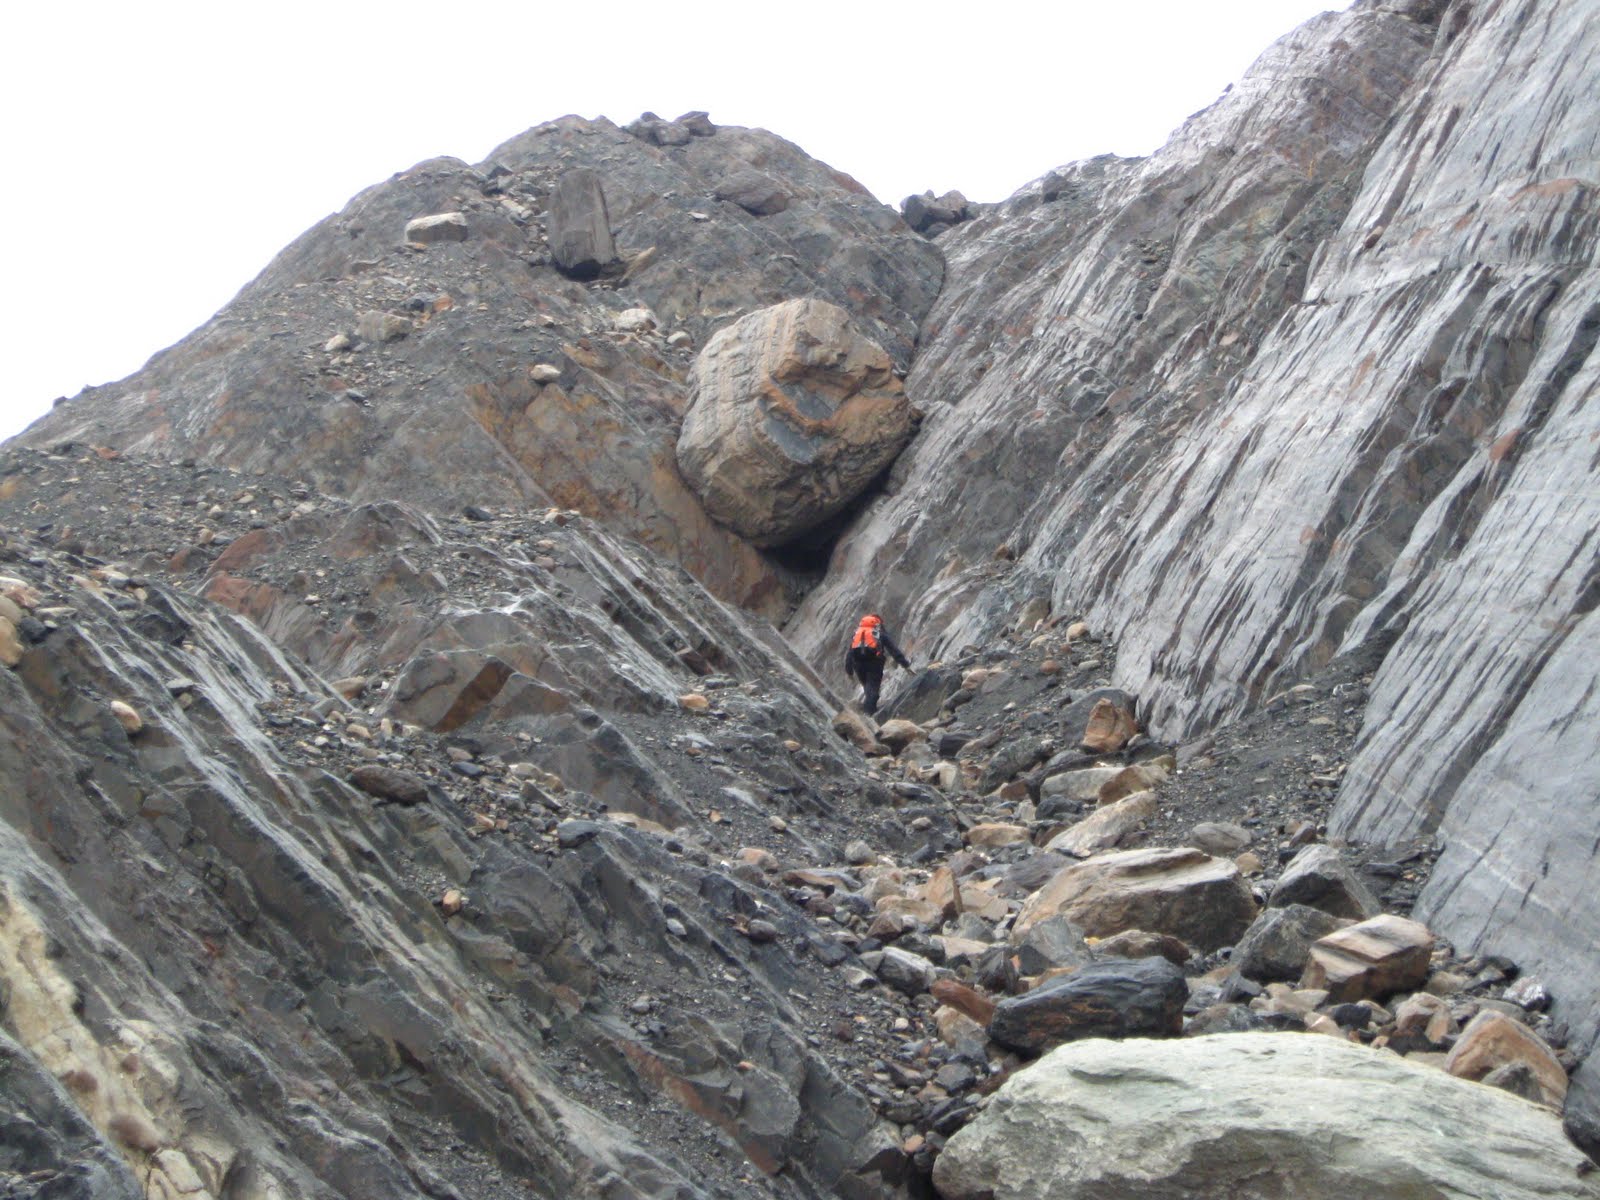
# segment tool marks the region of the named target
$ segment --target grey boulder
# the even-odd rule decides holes
[[[1311,1035],[1234,1033],[1176,1041],[1132,1040],[1063,1046],[1008,1082],[980,1117],[953,1136],[934,1165],[933,1183],[944,1200],[1172,1200],[1194,1197],[1317,1200],[1404,1196],[1442,1200],[1600,1197],[1583,1155],[1566,1140],[1558,1117],[1509,1094],[1456,1079],[1389,1053]]]

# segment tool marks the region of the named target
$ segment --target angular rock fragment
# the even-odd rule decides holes
[[[1182,971],[1162,957],[1110,961],[1088,964],[1072,974],[1049,981],[1033,991],[999,1002],[988,1028],[991,1039],[1007,1048],[1034,1054],[1065,1042],[1090,1037],[1176,1036],[1182,1029],[1182,1011],[1189,994]]]
[[[1107,696],[1097,700],[1090,714],[1081,739],[1081,748],[1085,753],[1106,754],[1119,750],[1140,730],[1131,698]]]
[[[1025,976],[1039,975],[1050,970],[1081,967],[1093,961],[1094,955],[1081,930],[1064,915],[1058,914],[1031,925],[1016,944],[1015,953],[1018,971]]]
[[[445,242],[462,242],[467,240],[470,234],[470,228],[465,214],[458,212],[447,212],[417,218],[408,222],[405,227],[405,238],[409,242],[421,245]]]
[[[1086,818],[1051,839],[1046,846],[1048,850],[1080,858],[1121,845],[1146,826],[1159,810],[1154,791],[1141,791],[1098,809]]]
[[[1382,905],[1361,880],[1343,861],[1337,848],[1323,844],[1304,847],[1291,861],[1271,893],[1268,902],[1269,908],[1297,904],[1319,909],[1332,915],[1360,921],[1382,912]]]
[[[1063,869],[1026,902],[1014,926],[1014,938],[1023,935],[1036,922],[1060,912],[1091,935],[1107,936],[1132,928],[1170,934],[1206,952],[1235,942],[1256,916],[1256,904],[1235,865],[1190,848],[1178,849],[1144,849],[1109,853]]]
[[[355,768],[347,778],[347,782],[358,789],[377,798],[408,806],[420,804],[428,800],[428,787],[422,779],[410,773],[395,768],[373,764]]]
[[[605,198],[599,174],[586,168],[569,168],[559,177],[550,201],[548,238],[552,257],[558,269],[575,279],[593,279],[618,259]]]
[[[1551,1049],[1523,1024],[1499,1012],[1485,1010],[1478,1013],[1465,1027],[1445,1061],[1445,1070],[1452,1075],[1468,1080],[1485,1080],[1493,1072],[1510,1067],[1524,1067],[1537,1082],[1537,1094],[1531,1098],[1559,1112],[1568,1091],[1568,1076]]]
[[[1298,980],[1304,971],[1312,945],[1320,939],[1348,925],[1351,921],[1302,905],[1292,904],[1264,910],[1239,940],[1230,959],[1231,966],[1243,976],[1261,983]]]
[[[1396,992],[1418,988],[1426,981],[1434,937],[1421,923],[1391,914],[1384,914],[1326,935],[1312,945],[1300,986],[1327,990],[1332,1003],[1351,1002],[1367,998],[1379,999]]]
[[[1240,825],[1229,822],[1203,822],[1192,828],[1188,844],[1218,857],[1232,857],[1243,851],[1251,842],[1252,836],[1249,830]]]
[[[789,207],[790,196],[785,188],[770,177],[758,171],[749,169],[734,172],[717,185],[714,193],[718,199],[734,203],[754,216],[770,216],[784,211]]]

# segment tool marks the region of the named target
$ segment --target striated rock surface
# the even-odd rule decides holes
[[[603,1177],[616,1197],[710,1196],[737,1171],[780,1174],[794,1196],[897,1195],[904,1167],[868,1098],[803,1039],[808,1025],[851,1001],[844,981],[816,966],[850,957],[758,882],[738,878],[719,830],[812,862],[826,856],[809,839],[858,767],[827,729],[828,705],[781,642],[644,550],[566,514],[441,522],[402,504],[352,505],[270,477],[8,449],[0,455],[0,558],[26,604],[27,645],[0,677],[0,1067],[6,1137],[0,1167],[50,1184],[44,1195],[474,1197],[567,1194]],[[697,677],[678,652],[689,647],[716,662],[715,715],[684,713],[676,699]],[[18,512],[64,509],[71,495],[73,530],[57,543],[11,535]],[[689,801],[710,789],[724,810],[711,819]],[[363,702],[356,707],[323,680],[340,677]],[[253,505],[285,518],[252,530]],[[709,730],[739,730],[725,757]],[[142,716],[131,737],[117,706]]]
[[[1407,1196],[1497,1200],[1600,1196],[1587,1160],[1563,1138],[1558,1118],[1523,1100],[1339,1040],[1288,1034],[1233,1033],[1183,1040],[1078,1043],[1060,1048],[1006,1084],[983,1115],[952,1138],[934,1168],[934,1183],[946,1200],[1105,1200],[1205,1196],[1292,1196],[1306,1200],[1340,1200],[1352,1196]]]
[[[885,351],[852,328],[846,311],[825,301],[802,299],[754,312],[717,332],[696,359],[676,454],[680,469],[712,515],[757,546],[777,545],[819,525],[846,507],[895,458],[915,430],[915,413]]]
[[[1117,683],[1140,695],[1150,728],[1175,739],[1229,717],[1348,651],[1388,644],[1330,832],[1387,844],[1437,836],[1445,850],[1417,913],[1460,945],[1514,952],[1556,985],[1586,1046],[1600,1031],[1600,905],[1591,886],[1599,843],[1599,625],[1593,615],[1600,499],[1591,447],[1600,419],[1600,311],[1595,308],[1600,242],[1600,116],[1593,82],[1600,27],[1581,0],[1511,0],[1495,5],[1363,3],[1313,20],[1272,48],[1224,99],[1193,118],[1150,159],[1075,163],[939,239],[950,271],[907,384],[928,419],[879,498],[844,533],[827,583],[809,595],[789,629],[816,662],[828,634],[886,580],[910,647],[929,656],[987,639],[1023,601],[1039,595],[1118,638]]]

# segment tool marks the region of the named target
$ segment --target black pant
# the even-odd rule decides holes
[[[883,658],[877,657],[858,656],[855,661],[855,671],[863,689],[862,702],[864,710],[867,714],[874,714],[877,708],[885,663]]]

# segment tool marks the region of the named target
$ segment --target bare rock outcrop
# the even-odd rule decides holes
[[[321,491],[361,500],[399,499],[449,513],[468,505],[577,509],[683,565],[721,598],[774,615],[793,599],[786,578],[757,549],[711,517],[678,473],[673,450],[695,351],[738,315],[804,294],[844,307],[857,327],[904,364],[943,276],[942,255],[853,180],[766,131],[711,126],[702,114],[685,114],[671,142],[640,140],[607,120],[556,119],[505,142],[477,167],[449,157],[425,161],[368,190],[291,244],[217,316],[126,381],[87,391],[59,406],[24,436],[39,447],[75,440],[153,456],[293,475]],[[717,188],[752,173],[775,182],[785,200],[740,186],[733,204],[708,199]],[[459,214],[422,239],[407,243],[407,226],[421,214]],[[618,320],[641,307],[654,315],[653,327]]]
[[[1029,594],[1048,592],[1054,611],[1078,611],[1119,639],[1116,683],[1140,694],[1150,726],[1175,739],[1235,715],[1346,652],[1386,649],[1329,831],[1334,837],[1391,844],[1436,837],[1445,847],[1416,914],[1460,946],[1513,953],[1554,987],[1584,1049],[1600,1035],[1600,902],[1591,886],[1600,846],[1600,619],[1596,619],[1594,531],[1600,519],[1592,444],[1600,417],[1600,204],[1594,63],[1600,56],[1600,26],[1585,2],[1518,0],[1493,6],[1359,4],[1315,19],[1273,47],[1235,88],[1145,161],[1104,158],[1073,165],[940,239],[950,272],[907,384],[930,415],[896,470],[897,491],[862,513],[835,548],[831,580],[808,596],[789,629],[816,662],[827,638],[883,579],[910,642],[933,653],[986,640]],[[1578,1074],[1574,1092],[1600,1112],[1600,1088]]]
[[[800,299],[760,310],[719,331],[697,356],[688,405],[676,449],[679,467],[713,516],[759,546],[778,545],[826,521],[846,506],[895,458],[914,432],[917,417],[884,349],[855,330],[843,308],[817,299]]]

